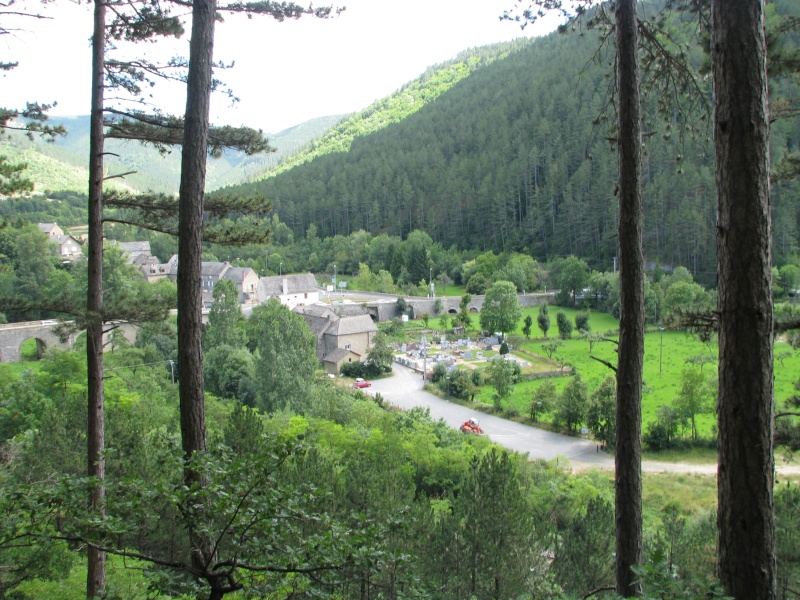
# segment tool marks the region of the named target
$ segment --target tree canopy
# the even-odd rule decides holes
[[[522,311],[514,284],[506,281],[497,281],[487,290],[480,316],[480,323],[482,328],[490,333],[497,332],[506,333],[514,330],[519,322],[521,317]]]

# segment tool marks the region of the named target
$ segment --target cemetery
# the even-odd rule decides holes
[[[497,337],[477,338],[467,337],[449,341],[444,335],[427,341],[424,335],[419,342],[405,343],[396,345],[394,357],[395,362],[413,369],[421,373],[425,372],[429,376],[437,364],[442,363],[451,371],[457,368],[481,368],[493,360],[505,360],[517,362],[524,378],[534,378],[543,376],[568,375],[572,370],[538,355],[509,346],[509,354],[500,355],[501,342]]]

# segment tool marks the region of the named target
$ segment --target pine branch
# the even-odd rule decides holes
[[[262,194],[251,197],[236,195],[215,194],[207,199],[205,203],[207,217],[203,229],[203,241],[238,246],[254,243],[266,243],[270,235],[269,219],[263,221],[255,215],[267,215],[271,209],[271,204]],[[110,192],[105,199],[106,206],[122,211],[104,215],[104,221],[135,226],[174,236],[178,235],[178,200],[172,196],[162,195],[133,195]]]
[[[328,18],[332,13],[337,15],[344,11],[344,8],[338,8],[334,9],[330,6],[314,8],[313,6],[304,7],[294,3],[280,2],[275,2],[266,0],[257,2],[237,2],[217,7],[219,11],[235,13],[242,13],[251,17],[254,15],[265,15],[270,16],[279,22],[289,19],[298,19],[305,15],[309,15],[319,18]]]
[[[27,103],[25,109],[19,110],[4,108],[0,108],[0,135],[4,134],[6,130],[25,131],[27,137],[32,140],[36,134],[50,142],[54,141],[57,136],[66,135],[66,129],[60,125],[54,126],[44,123],[49,120],[47,112],[57,104]],[[11,124],[18,118],[28,120],[24,125]]]
[[[783,411],[785,412],[776,413],[773,417],[773,419],[777,420],[779,418],[792,416],[790,417],[796,417],[800,416],[800,412],[794,411]]]
[[[114,109],[105,109],[107,113],[118,115],[120,119],[106,119],[104,124],[108,129],[106,138],[133,140],[152,145],[165,154],[170,147],[183,144],[184,120],[180,117],[156,114],[152,115],[139,111],[122,111]],[[209,129],[208,141],[209,155],[219,157],[224,149],[234,149],[249,155],[276,151],[269,144],[262,131],[247,127],[213,126]]]

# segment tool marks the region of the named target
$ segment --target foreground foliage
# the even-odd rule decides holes
[[[177,433],[176,388],[167,362],[156,363],[156,346],[120,347],[108,355],[107,505],[105,519],[88,519],[82,507],[89,480],[83,477],[84,385],[80,355],[57,351],[42,361],[40,372],[2,378],[2,393],[19,416],[19,428],[5,427],[0,548],[3,564],[14,565],[19,576],[4,578],[6,589],[27,589],[34,577],[37,589],[47,589],[46,578],[60,580],[81,563],[74,551],[89,542],[136,564],[143,584],[125,583],[127,590],[149,588],[150,597],[183,594],[206,598],[209,574],[224,578],[227,586],[253,596],[393,597],[461,598],[470,594],[489,597],[499,588],[499,597],[581,595],[598,584],[606,584],[612,567],[611,483],[603,473],[576,476],[553,464],[527,461],[480,438],[461,434],[419,409],[401,413],[387,412],[369,397],[337,387],[326,378],[314,379],[302,410],[265,413],[208,395],[209,452],[198,455],[194,467],[208,483],[203,487],[182,484],[182,458]],[[672,541],[686,552],[674,561],[676,572],[697,574],[700,582],[713,575],[713,543],[687,524],[687,534]],[[218,545],[217,561],[201,574],[187,555],[186,527],[199,522]],[[655,541],[666,525],[659,506],[651,506],[648,531]],[[691,523],[703,518],[678,509],[675,517]],[[207,511],[201,517],[195,510],[201,498]],[[109,574],[109,591],[120,575]],[[8,545],[13,535],[18,547]]]

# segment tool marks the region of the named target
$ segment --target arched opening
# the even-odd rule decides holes
[[[479,312],[477,308],[473,307],[469,307],[469,313],[477,313]]]
[[[458,314],[458,311],[455,309],[454,308],[450,308],[448,311],[449,314]]]
[[[41,359],[47,348],[46,343],[41,339],[33,337],[25,340],[20,347],[20,360],[24,362],[27,361],[36,361]]]

